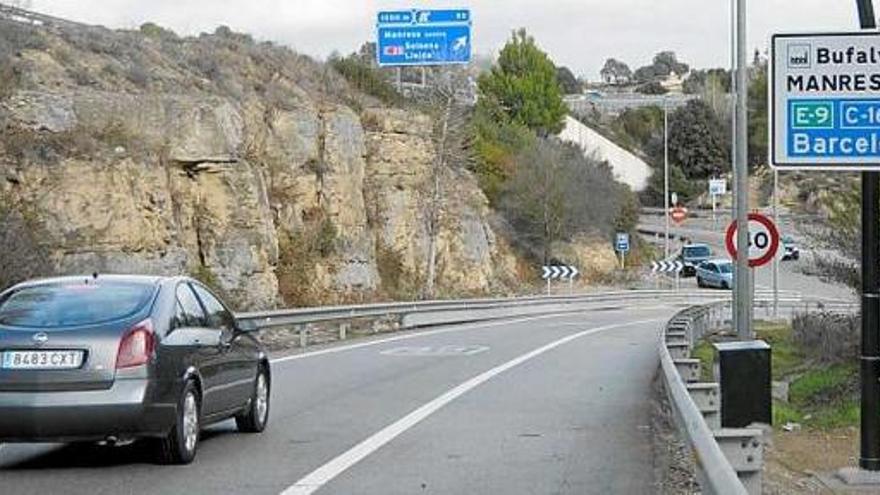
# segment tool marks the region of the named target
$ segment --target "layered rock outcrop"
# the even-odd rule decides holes
[[[42,47],[21,49],[17,64],[25,73],[0,101],[0,119],[5,135],[0,141],[0,192],[3,208],[16,210],[28,218],[49,258],[43,273],[133,272],[195,275],[218,287],[243,308],[259,308],[329,300],[387,295],[389,257],[393,257],[393,277],[406,277],[413,292],[424,279],[429,241],[425,211],[436,160],[430,119],[415,112],[384,107],[362,95],[344,96],[349,89],[336,77],[319,92],[289,72],[285,64],[302,63],[300,57],[274,47],[260,51],[252,42],[237,40],[246,48],[230,49],[225,39],[174,39],[171,49],[139,33],[126,33],[122,39],[137,41],[125,55],[95,50],[86,52],[65,33],[41,33]],[[438,287],[475,292],[484,291],[511,277],[515,263],[489,225],[489,207],[474,178],[465,171],[451,168],[442,171],[440,228],[437,237]],[[217,82],[176,69],[176,52],[207,50],[214,42],[219,46],[211,55],[228,62]],[[106,69],[134,58],[157,69],[155,78],[136,89]],[[267,69],[259,55],[282,57]],[[281,277],[282,266],[286,273],[299,271],[308,277]],[[314,297],[284,301],[305,293]],[[283,287],[291,281],[308,287]],[[108,39],[124,35],[106,32]]]

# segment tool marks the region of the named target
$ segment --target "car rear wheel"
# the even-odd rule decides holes
[[[188,381],[184,387],[180,397],[177,409],[177,419],[169,435],[158,442],[158,456],[161,463],[168,464],[188,464],[192,462],[195,456],[198,445],[201,427],[200,422],[200,402],[197,388],[192,381]]]
[[[697,284],[699,288],[704,288],[706,285],[702,279],[698,275],[697,280]]]
[[[258,433],[263,431],[267,426],[270,402],[270,382],[268,374],[265,368],[260,367],[257,377],[254,383],[254,390],[248,408],[242,413],[235,417],[237,427],[241,432],[252,433]]]

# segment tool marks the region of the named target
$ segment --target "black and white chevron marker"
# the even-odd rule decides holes
[[[553,265],[551,266],[543,266],[543,271],[542,278],[546,280],[559,279],[573,279],[579,274],[579,270],[575,267],[562,265],[562,266]]]
[[[669,273],[677,273],[682,271],[684,264],[680,261],[656,261],[652,263],[652,272]]]

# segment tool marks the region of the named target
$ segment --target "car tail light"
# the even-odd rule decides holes
[[[116,369],[127,368],[142,365],[148,363],[154,353],[155,347],[155,336],[151,319],[147,319],[134,326],[125,333],[120,343],[117,356]]]

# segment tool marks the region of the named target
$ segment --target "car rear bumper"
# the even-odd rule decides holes
[[[99,440],[116,437],[121,439],[148,436],[160,436],[166,434],[174,423],[176,404],[155,403],[149,399],[149,386],[148,379],[118,379],[110,389],[90,391],[39,392],[0,392],[0,442],[55,442]]]

